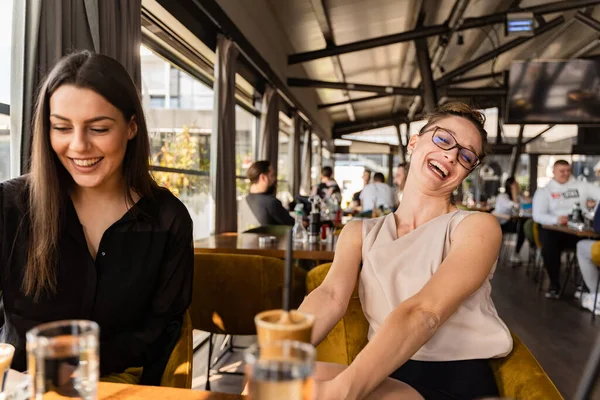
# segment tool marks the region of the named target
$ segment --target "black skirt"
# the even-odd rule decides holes
[[[410,360],[389,376],[408,384],[416,390],[427,400],[469,400],[495,396],[499,395],[492,370],[488,360],[479,359],[475,360],[445,361],[441,362]]]

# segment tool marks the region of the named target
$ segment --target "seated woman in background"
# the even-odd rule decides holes
[[[524,225],[523,221],[519,221],[514,219],[507,219],[507,217],[512,215],[514,209],[519,210],[520,205],[519,198],[519,186],[514,177],[510,177],[506,179],[504,186],[504,193],[499,193],[496,198],[494,213],[498,218],[503,233],[517,233],[517,240],[514,254],[511,254],[509,261],[515,265],[519,264],[521,261],[519,254],[525,240]]]
[[[82,51],[63,58],[52,70],[41,87],[34,116],[30,174],[0,184],[0,280],[5,319],[0,339],[14,345],[16,349],[12,367],[22,371],[26,368],[25,333],[40,323],[68,319],[86,319],[96,321],[100,327],[100,375],[120,373],[131,367],[143,367],[141,383],[158,384],[170,354],[179,337],[182,318],[191,301],[193,273],[193,250],[192,221],[184,205],[167,190],[158,187],[149,173],[149,141],[145,118],[136,87],[124,67],[109,57]],[[133,384],[140,379],[139,375],[123,374]]]
[[[423,397],[427,399],[471,399],[497,395],[498,391],[488,359],[507,355],[513,349],[510,332],[498,315],[490,298],[492,277],[501,243],[502,234],[496,218],[490,214],[457,210],[450,200],[453,191],[484,158],[487,139],[483,115],[462,103],[448,103],[428,117],[428,123],[409,141],[408,150],[412,155],[401,205],[396,212],[380,218],[350,222],[341,232],[332,266],[324,282],[305,299],[299,310],[316,315],[312,343],[318,345],[345,313],[358,278],[359,295],[364,313],[369,323],[368,343],[349,367],[328,363],[318,363],[315,372],[317,399],[410,399]]]

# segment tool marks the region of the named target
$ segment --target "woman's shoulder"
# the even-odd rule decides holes
[[[500,228],[498,220],[495,216],[487,212],[475,211],[457,210],[451,218],[449,222],[450,230],[452,234],[464,232],[464,229],[457,229],[458,227],[465,228],[472,232],[479,232],[483,233],[488,232],[500,231]]]
[[[28,203],[27,199],[28,195],[28,181],[29,183],[28,175],[24,175],[16,178],[0,182],[0,205],[4,211],[4,209],[23,209]]]
[[[23,175],[16,178],[11,179],[0,182],[0,188],[3,192],[7,193],[16,194],[21,193],[26,190],[28,185],[29,179],[29,175]]]

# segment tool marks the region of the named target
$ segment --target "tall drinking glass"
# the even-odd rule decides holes
[[[40,325],[27,332],[28,371],[32,378],[31,393],[31,399],[40,400],[48,397],[54,399],[68,398],[73,399],[96,400],[99,369],[99,327],[95,322],[82,320],[67,320],[54,322]]]
[[[6,380],[12,361],[15,349],[11,344],[1,343],[0,346],[0,399],[3,400],[5,399],[5,392]]]
[[[312,345],[296,341],[285,340],[259,345],[253,345],[245,352],[246,374],[248,381],[248,391],[251,400],[312,400],[312,382],[310,378],[313,372],[315,357],[315,349]]]

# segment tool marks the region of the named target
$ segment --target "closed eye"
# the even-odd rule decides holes
[[[108,131],[110,129],[106,128],[91,128],[91,131],[97,133],[104,133]]]
[[[61,132],[65,132],[71,129],[70,127],[57,126],[53,126],[52,129]]]
[[[461,155],[463,159],[464,160],[469,163],[470,163],[472,162],[472,158],[467,154],[462,153]]]
[[[442,137],[438,136],[436,136],[435,139],[436,143],[440,143],[449,144],[449,141],[446,139]]]

